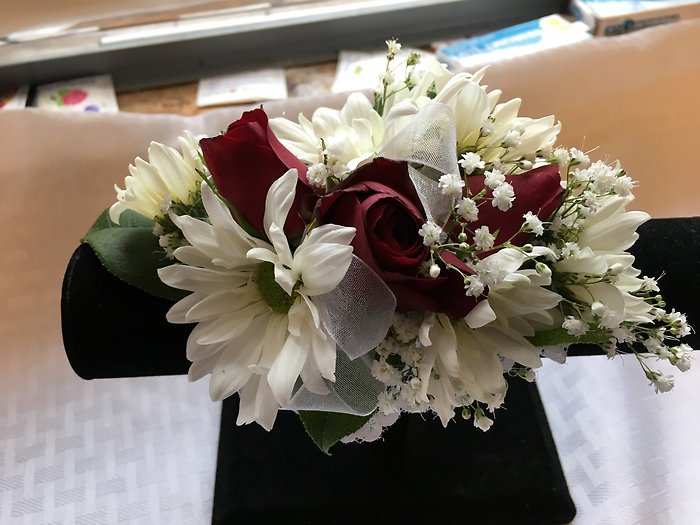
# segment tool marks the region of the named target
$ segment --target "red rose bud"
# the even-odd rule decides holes
[[[317,212],[320,222],[355,227],[357,231],[352,243],[355,254],[367,264],[385,281],[396,297],[398,311],[424,311],[443,312],[454,317],[465,316],[477,302],[465,294],[461,276],[455,271],[443,271],[437,279],[418,274],[422,263],[427,260],[429,252],[418,232],[426,220],[424,212],[415,188],[408,175],[406,163],[379,158],[355,170],[353,174],[320,200]]]
[[[543,166],[521,174],[507,176],[504,181],[511,184],[514,191],[515,199],[511,208],[505,212],[493,207],[489,201],[482,201],[479,205],[478,220],[470,224],[470,229],[475,230],[485,224],[492,233],[500,230],[495,240],[496,245],[505,242],[517,233],[524,222],[523,216],[529,211],[545,222],[560,205],[563,192],[558,164],[552,164]],[[470,176],[466,180],[465,195],[468,188],[473,196],[484,188],[485,176]],[[530,234],[522,233],[514,237],[511,242],[515,245],[523,245]]]
[[[301,235],[305,226],[300,214],[302,202],[314,193],[306,182],[306,166],[281,144],[268,125],[268,117],[262,109],[255,109],[244,113],[240,119],[230,124],[226,132],[218,137],[202,139],[200,143],[205,160],[220,194],[233,204],[242,217],[258,232],[263,232],[263,220],[267,193],[271,185],[289,169],[297,168],[299,179],[296,189],[296,197],[287,218],[284,229],[289,238]]]

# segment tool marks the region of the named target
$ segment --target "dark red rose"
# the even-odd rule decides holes
[[[300,216],[301,203],[313,193],[306,180],[306,166],[280,143],[268,125],[268,117],[262,109],[256,109],[245,113],[240,119],[230,124],[225,134],[201,140],[200,145],[208,168],[221,195],[231,202],[246,221],[259,232],[263,232],[263,220],[265,209],[265,200],[270,186],[289,169],[297,168],[299,177],[295,199],[285,225],[285,233],[292,238],[303,233],[304,223]]]
[[[563,191],[558,164],[553,164],[540,167],[521,174],[508,176],[504,180],[513,186],[515,199],[511,208],[504,212],[485,200],[479,203],[478,220],[469,225],[472,230],[484,225],[488,226],[491,232],[499,231],[494,244],[498,245],[506,241],[516,234],[524,222],[523,215],[530,211],[543,221],[547,220],[554,211],[560,206]],[[467,186],[473,195],[479,193],[484,187],[485,176],[470,176],[466,178],[467,184],[464,191],[466,196]],[[516,236],[511,242],[515,245],[526,244],[529,234],[523,233]]]
[[[415,188],[408,175],[407,163],[378,158],[356,170],[349,178],[320,200],[317,211],[320,222],[356,227],[357,231],[353,241],[354,253],[376,272],[385,281],[396,297],[398,311],[426,311],[443,312],[456,317],[465,316],[477,302],[465,295],[462,277],[456,272],[446,272],[436,279],[419,275],[421,264],[427,259],[429,252],[418,232],[426,220],[424,212]]]

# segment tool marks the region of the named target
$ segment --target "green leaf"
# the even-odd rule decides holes
[[[299,416],[308,434],[317,446],[325,453],[330,455],[329,450],[332,446],[346,436],[352,434],[364,425],[372,415],[360,416],[328,412],[306,411],[300,411]]]
[[[109,219],[108,210],[105,210],[97,219],[82,241],[89,244],[107,270],[120,279],[152,295],[178,301],[188,293],[169,287],[162,282],[157,274],[157,269],[172,264],[159,245],[157,237],[152,233],[154,222],[130,210],[121,213],[119,226]]]
[[[131,210],[127,210],[123,211],[120,217],[120,224],[116,224],[112,222],[109,216],[109,209],[105,209],[99,216],[93,224],[90,229],[82,240],[84,243],[89,235],[98,231],[109,228],[115,228],[148,227],[153,229],[155,222]]]
[[[109,209],[105,209],[98,217],[81,241],[86,243],[85,239],[91,234],[102,229],[114,227],[118,227],[118,225],[114,224],[109,217]]]
[[[565,329],[560,327],[555,329],[537,332],[534,336],[525,338],[536,347],[554,346],[564,344],[584,343],[593,344],[602,344],[607,342],[610,336],[604,332],[596,330],[591,330],[585,334],[579,337],[569,335]]]

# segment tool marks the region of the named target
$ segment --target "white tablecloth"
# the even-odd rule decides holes
[[[98,213],[113,201],[112,184],[123,181],[128,163],[146,151],[150,139],[173,144],[180,130],[214,134],[240,113],[223,109],[194,118],[171,116],[64,114],[25,110],[0,112],[0,236],[2,251],[0,270],[0,524],[88,524],[121,523],[204,524],[210,522],[220,406],[209,402],[205,384],[187,384],[185,377],[171,377],[83,381],[73,374],[65,358],[60,337],[59,306],[61,277],[73,249]],[[595,40],[493,65],[485,83],[524,99],[522,115],[538,116],[553,113],[563,121],[562,143],[587,148],[598,145],[597,157],[619,158],[639,183],[637,206],[659,216],[699,215],[697,164],[700,112],[700,20],[645,30],[615,39]],[[700,503],[700,451],[695,437],[700,430],[700,370],[679,375],[675,392],[655,396],[635,364],[625,359],[610,364],[605,358],[579,358],[562,367],[549,362],[540,373],[540,387],[578,513],[575,524],[694,524]],[[265,105],[270,114],[310,112],[318,99]],[[337,105],[341,99],[334,97],[324,102]]]

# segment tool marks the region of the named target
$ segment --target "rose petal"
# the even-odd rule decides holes
[[[558,164],[543,166],[522,174],[507,176],[505,181],[512,185],[515,196],[512,207],[504,212],[490,205],[479,206],[479,216],[477,221],[473,223],[472,231],[481,226],[486,224],[491,232],[500,230],[495,240],[496,245],[503,243],[515,235],[523,224],[523,216],[528,210],[542,220],[547,220],[560,204],[563,190],[561,186]],[[465,196],[468,187],[472,194],[476,194],[484,188],[485,176],[469,176],[467,180],[467,187],[465,187]],[[523,233],[514,237],[512,243],[516,245],[524,244],[529,234]]]
[[[263,232],[264,203],[270,186],[289,169],[298,169],[297,194],[285,224],[285,232],[292,237],[300,235],[305,227],[300,215],[303,200],[313,193],[306,181],[306,166],[282,145],[269,128],[267,116],[261,109],[245,112],[242,118],[230,125],[225,134],[216,137],[201,140],[200,145],[208,168],[221,195],[230,201],[243,218],[258,232]]]

